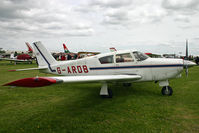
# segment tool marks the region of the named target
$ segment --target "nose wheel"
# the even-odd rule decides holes
[[[173,92],[172,88],[169,86],[165,86],[163,87],[161,93],[162,91],[162,95],[164,95],[171,96]]]

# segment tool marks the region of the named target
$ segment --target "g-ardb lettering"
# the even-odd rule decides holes
[[[81,65],[77,66],[68,66],[67,69],[68,73],[88,73],[89,71],[87,66],[85,65],[79,66]]]

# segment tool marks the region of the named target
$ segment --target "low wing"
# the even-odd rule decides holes
[[[12,61],[19,62],[31,62],[33,60],[21,60],[17,59],[5,58],[0,58],[0,60]]]
[[[74,83],[81,82],[79,83],[86,82],[109,82],[120,81],[118,82],[127,81],[132,81],[136,80],[141,79],[141,76],[137,75],[96,75],[94,76],[70,76],[52,77],[44,77],[26,78],[22,79],[11,82],[4,85],[5,86],[13,86],[30,87],[39,87],[46,86],[57,83]]]

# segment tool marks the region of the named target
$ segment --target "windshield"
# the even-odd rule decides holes
[[[132,53],[134,54],[134,55],[137,60],[138,61],[142,61],[147,59],[148,58],[150,57],[148,56],[147,55],[137,51],[136,51]]]

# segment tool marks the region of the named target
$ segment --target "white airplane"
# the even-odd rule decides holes
[[[40,77],[26,78],[18,80],[5,84],[5,86],[10,86],[33,87],[39,87],[46,86],[57,83],[64,83],[89,82],[99,82],[102,84],[100,92],[100,96],[111,98],[112,96],[112,91],[108,87],[107,83],[121,82],[126,84],[124,85],[131,85],[132,82],[139,82],[152,81],[159,82],[160,87],[163,87],[161,91],[163,95],[172,95],[173,91],[169,84],[168,80],[173,78],[180,77],[183,70],[184,65],[184,61],[181,59],[152,58],[138,51],[130,50],[125,50],[112,52],[104,54],[99,54],[94,56],[88,57],[82,59],[66,61],[56,61],[52,56],[48,50],[39,42],[33,43],[34,50],[38,63],[38,68],[21,69],[13,70],[11,71],[36,70],[41,70],[46,73],[50,73],[53,74],[61,76],[49,77]],[[192,65],[196,65],[193,62]]]

